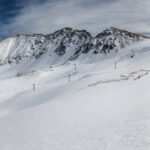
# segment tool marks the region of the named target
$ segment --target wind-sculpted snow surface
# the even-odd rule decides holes
[[[94,37],[91,36],[87,31],[83,30],[74,30],[71,28],[66,28],[62,29],[48,35],[37,34],[33,35],[23,35],[19,34],[0,43],[0,63],[1,65],[18,63],[24,60],[31,59],[33,60],[31,61],[40,61],[36,59],[38,59],[43,60],[49,62],[49,65],[54,64],[61,64],[66,62],[69,60],[73,60],[79,57],[79,56],[84,57],[89,57],[89,55],[105,55],[112,52],[116,54],[119,49],[133,44],[136,42],[138,42],[148,38],[146,37],[125,31],[114,28],[110,28],[106,30]]]

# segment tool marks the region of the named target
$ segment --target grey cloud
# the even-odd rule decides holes
[[[94,0],[92,6],[90,0],[83,0],[85,1],[77,0],[69,0],[71,1],[63,0],[60,1],[49,1],[41,4],[31,5],[22,9],[21,13],[12,20],[10,24],[2,27],[0,32],[7,35],[19,33],[29,33],[27,34],[36,33],[43,33],[45,34],[50,33],[56,30],[67,26],[80,29],[85,29],[89,31],[94,34],[101,32],[104,29],[108,27],[113,26],[129,30],[135,32],[149,32],[150,30],[149,26],[150,22],[149,20],[150,12],[149,8],[150,4],[150,1],[144,0],[125,0],[127,1],[121,0],[110,0],[109,2]]]

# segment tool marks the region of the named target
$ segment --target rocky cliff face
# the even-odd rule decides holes
[[[112,53],[110,52],[115,51],[117,53],[118,50],[123,48],[136,42],[138,42],[148,38],[144,36],[122,30],[115,28],[112,27],[106,30],[94,37],[92,37],[90,33],[84,30],[74,30],[71,28],[66,28],[62,29],[55,32],[51,34],[45,35],[40,34],[28,35],[19,34],[0,43],[0,65],[8,64],[17,63],[26,59],[39,59],[44,56],[48,57],[52,64],[56,61],[62,60],[62,63],[72,59],[75,59],[81,55],[84,55],[88,53],[92,53],[94,55]]]

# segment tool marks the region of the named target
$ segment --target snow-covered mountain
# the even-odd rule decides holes
[[[115,53],[121,48],[121,49],[128,46],[140,41],[147,39],[149,38],[147,37],[115,28],[112,27],[106,30],[94,37],[92,37],[90,33],[84,30],[74,30],[71,28],[66,27],[66,28],[57,31],[51,34],[45,35],[40,34],[28,35],[19,34],[15,36],[1,42],[0,43],[0,63],[1,65],[21,62],[23,60],[29,60],[30,58],[35,61],[42,58],[42,60],[46,61],[50,64],[48,65],[59,63],[63,63],[69,60],[75,59],[81,56],[82,57],[88,57],[90,56],[86,54],[94,55],[98,54],[99,55],[107,54],[112,52]]]
[[[150,150],[150,80],[150,42],[149,38],[125,31],[114,28],[110,28],[93,37],[86,31],[74,30],[70,28],[66,28],[49,35],[18,35],[8,39],[0,43],[1,66],[0,67],[0,150],[94,150]]]

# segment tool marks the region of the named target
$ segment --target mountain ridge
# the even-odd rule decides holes
[[[45,59],[49,59],[49,64],[54,64],[58,62],[63,63],[69,60],[77,59],[79,56],[88,54],[89,53],[93,55],[102,54],[100,55],[105,54],[105,55],[109,53],[114,52],[116,53],[119,49],[122,49],[128,46],[150,38],[142,35],[126,31],[127,30],[122,30],[117,28],[111,27],[96,35],[97,36],[92,36],[89,32],[85,30],[81,30],[73,29],[69,27],[64,28],[56,31],[50,34],[45,35],[43,34],[31,34],[33,35],[18,34],[1,42],[0,43],[0,65],[18,63],[26,59],[33,58],[36,60],[42,57],[46,57]],[[43,55],[47,54],[50,57],[45,56]]]
[[[70,31],[68,30],[72,31],[70,30],[79,31],[83,31],[87,32],[90,36],[94,38],[95,37],[96,37],[100,34],[106,31],[117,31],[124,32],[132,34],[139,36],[141,36],[149,39],[150,37],[148,36],[146,36],[140,33],[133,32],[123,29],[117,28],[112,26],[112,27],[107,28],[103,30],[103,31],[99,33],[94,36],[92,36],[92,34],[86,30],[82,29],[81,30],[77,29],[74,29],[70,27],[65,27],[57,30],[51,33],[47,34],[38,33],[30,34],[26,34],[20,33],[19,35],[19,33],[11,37],[16,37],[17,36],[18,37],[22,35],[23,36],[46,36],[50,35],[55,34],[62,31],[66,30]],[[12,38],[10,37],[6,39]],[[2,40],[4,41],[7,39]]]

